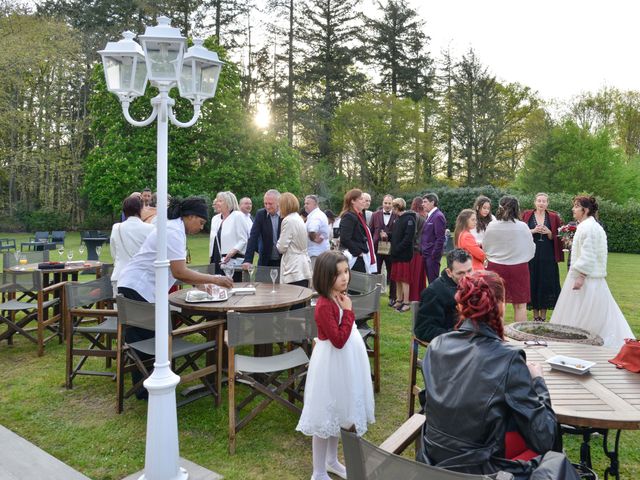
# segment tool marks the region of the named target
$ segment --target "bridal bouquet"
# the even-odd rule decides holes
[[[573,238],[575,234],[577,227],[576,222],[570,222],[558,228],[558,235],[561,239],[566,250],[571,247]]]

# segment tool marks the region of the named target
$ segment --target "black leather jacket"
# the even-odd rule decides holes
[[[483,323],[476,327],[470,320],[466,320],[459,329],[436,337],[431,343],[424,358],[423,369],[426,387],[425,422],[423,429],[423,447],[420,460],[444,468],[472,474],[490,474],[501,470],[513,473],[516,479],[528,479],[544,459],[540,456],[529,462],[504,460],[504,441],[506,431],[517,430],[524,437],[527,447],[543,455],[552,449],[556,440],[557,424],[544,379],[540,377],[532,379],[526,364],[526,358],[523,350],[502,341],[493,330]],[[556,462],[560,456],[561,471],[554,466],[552,476],[540,478],[572,479],[578,476],[562,455],[550,451]]]

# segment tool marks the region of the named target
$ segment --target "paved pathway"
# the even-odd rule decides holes
[[[33,480],[37,479],[58,480],[90,480],[90,479],[6,428],[0,425],[0,480]]]

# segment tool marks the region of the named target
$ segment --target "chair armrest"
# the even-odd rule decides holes
[[[410,444],[414,442],[417,437],[420,433],[423,425],[426,420],[425,415],[415,413],[407,420],[381,444],[379,448],[390,453],[399,454],[403,452]]]
[[[60,290],[64,287],[67,282],[61,282],[54,284],[50,285],[43,289],[42,290],[43,294],[49,293],[56,290],[60,289]]]
[[[198,332],[220,326],[227,322],[225,319],[221,319],[217,320],[213,320],[195,324],[185,327],[181,327],[172,331],[172,335],[179,336]]]
[[[74,308],[69,310],[72,315],[79,316],[107,317],[117,317],[119,311],[112,309],[94,309],[78,308]]]

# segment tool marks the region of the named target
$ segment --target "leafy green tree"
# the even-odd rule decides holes
[[[341,103],[362,93],[367,78],[357,67],[356,63],[362,56],[362,49],[357,41],[362,25],[358,12],[360,0],[346,0],[339,2],[328,0],[306,0],[299,23],[300,33],[299,38],[303,54],[301,63],[302,67],[298,77],[300,110],[299,117],[305,144],[301,146],[306,154],[326,162],[331,162],[332,120],[335,110]]]
[[[19,211],[24,214],[41,209],[66,215],[74,224],[80,220],[82,213],[82,203],[77,189],[82,175],[82,156],[84,152],[84,133],[86,129],[82,114],[82,88],[83,60],[74,31],[61,22],[18,12],[7,12],[0,20],[0,80],[3,86],[0,97],[0,210],[5,214],[14,215]]]
[[[370,33],[365,40],[367,47],[369,64],[381,73],[380,84],[385,91],[401,96],[409,96],[417,100],[423,97],[433,81],[432,66],[433,62],[425,49],[429,40],[428,36],[424,33],[424,23],[414,9],[410,8],[405,0],[390,0],[385,4],[378,2],[378,8],[382,15],[381,19],[367,18],[367,26]]]
[[[396,190],[399,182],[413,181],[414,175],[415,147],[420,143],[418,138],[421,119],[419,105],[409,99],[399,99],[392,95],[375,95],[369,94],[357,100],[345,103],[338,108],[334,121],[333,147],[339,160],[338,173],[346,177],[347,183],[356,184],[375,194]]]
[[[216,97],[203,105],[200,119],[193,127],[185,129],[169,127],[169,194],[176,195],[202,194],[212,196],[218,191],[231,190],[241,195],[259,196],[268,188],[278,188],[295,192],[300,190],[300,164],[297,154],[282,141],[258,133],[253,129],[251,120],[243,108],[240,97],[240,79],[237,67],[232,63],[226,63],[219,80]],[[97,66],[94,73],[95,91],[90,103],[93,133],[96,145],[87,159],[84,190],[94,211],[109,215],[119,211],[122,199],[132,192],[156,184],[156,128],[137,128],[129,125],[124,118],[116,96],[106,91],[101,66]],[[149,115],[151,108],[148,100],[158,92],[149,86],[145,95],[132,103],[130,112],[134,118],[144,118]],[[187,121],[192,113],[192,107],[186,99],[178,98],[174,110],[179,120]],[[223,61],[228,61],[225,52],[209,38],[204,46],[217,50]],[[177,89],[173,89],[171,95],[177,98]]]
[[[517,185],[527,192],[546,191],[576,194],[586,191],[616,202],[622,203],[631,198],[638,198],[638,187],[640,187],[640,178],[636,167],[631,168],[626,165],[624,155],[621,149],[612,145],[609,133],[605,130],[592,133],[570,121],[566,122],[551,129],[539,143],[533,146],[517,179]]]

